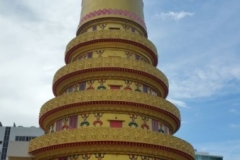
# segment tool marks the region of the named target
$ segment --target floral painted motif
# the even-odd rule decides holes
[[[78,92],[79,90],[79,84],[75,84],[73,87],[73,92]]]
[[[98,123],[101,127],[103,124],[103,123],[100,119],[103,115],[103,113],[95,113],[94,116],[96,117],[96,121],[93,122],[93,124],[95,127]]]
[[[135,84],[137,88],[136,87],[135,91],[140,92],[142,92],[140,88],[142,85],[141,84],[136,82]]]
[[[85,160],[89,160],[91,156],[91,154],[84,154],[83,156],[82,154],[82,159]]]
[[[68,123],[69,119],[67,118],[63,119],[64,126],[63,124],[62,129],[62,130],[66,130],[70,128],[69,127]]]
[[[95,156],[96,159],[97,157],[97,160],[102,160],[104,158],[105,154],[103,153],[96,153]]]
[[[150,158],[151,157],[145,156],[141,156],[141,160],[149,160]]]
[[[138,159],[138,155],[129,155],[129,159],[132,160],[137,160]]]
[[[80,116],[83,118],[83,122],[80,123],[80,126],[83,127],[84,125],[89,126],[89,121],[88,123],[87,119],[89,116],[89,114],[84,114]]]
[[[149,119],[148,117],[144,117],[143,115],[142,119],[144,123],[141,125],[141,127],[142,129],[147,128],[145,129],[149,130],[149,125],[148,127],[147,123]]]
[[[131,127],[133,126],[138,127],[138,124],[134,121],[137,119],[137,115],[130,115],[130,117],[132,120],[129,124],[130,128]]]
[[[157,94],[153,89],[149,87],[149,91],[151,95],[157,96]]]
[[[123,26],[123,27],[126,31],[130,29],[131,27],[128,25],[125,24],[121,26]]]
[[[123,89],[126,90],[131,90],[133,89],[129,86],[133,83],[131,82],[133,81],[125,80],[125,84],[128,85]]]
[[[99,24],[99,26],[102,30],[108,25],[106,23],[103,23]]]
[[[83,54],[79,56],[78,59],[78,60],[82,60],[87,58],[87,55],[85,54]]]
[[[128,51],[125,51],[125,53],[128,59],[129,58],[132,56],[132,53]]]
[[[159,128],[158,132],[163,133],[165,133],[163,128],[163,124],[161,123],[159,123]]]
[[[97,50],[96,52],[98,55],[98,57],[101,57],[104,52],[104,50]]]
[[[73,155],[69,156],[69,159],[72,160],[78,160],[79,155]]]
[[[97,81],[100,83],[100,87],[99,85],[97,89],[99,90],[104,89],[106,89],[105,85],[104,87],[104,83],[107,81],[103,79],[101,79]]]
[[[94,90],[95,88],[94,89],[93,85],[95,81],[94,80],[91,80],[87,81],[87,84],[89,85],[87,89],[88,90]]]

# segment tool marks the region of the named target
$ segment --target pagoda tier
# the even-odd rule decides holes
[[[40,112],[39,123],[46,134],[31,141],[29,148],[29,152],[34,156],[34,160],[108,160],[112,159],[117,160],[194,160],[194,149],[190,144],[172,135],[180,129],[180,114],[178,109],[170,102],[166,100],[168,93],[168,81],[165,75],[156,67],[158,63],[158,57],[157,50],[153,43],[147,39],[147,33],[143,13],[143,4],[142,0],[82,0],[82,11],[80,23],[77,32],[77,36],[66,46],[65,59],[66,65],[59,69],[54,76],[53,85],[53,92],[56,97],[50,100],[43,105]]]

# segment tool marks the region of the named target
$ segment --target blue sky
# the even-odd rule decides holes
[[[148,1],[144,0],[145,8],[145,20],[147,24],[149,37],[158,48],[159,60],[158,68],[164,72],[169,79],[170,87],[169,100],[175,103],[181,111],[182,123],[180,130],[176,135],[188,141],[199,151],[206,151],[212,154],[223,155],[225,160],[240,160],[240,154],[240,40],[240,6],[238,0],[155,0]],[[17,125],[30,126],[37,126],[39,110],[42,104],[53,97],[51,90],[52,79],[54,74],[64,63],[64,53],[66,44],[74,37],[80,15],[80,0],[60,0],[43,1],[31,0],[2,0],[0,4],[0,77],[1,81],[0,114],[0,121],[5,125],[12,125],[15,121]]]

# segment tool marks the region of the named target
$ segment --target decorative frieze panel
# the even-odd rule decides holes
[[[129,75],[133,74],[137,74],[139,78],[141,76],[144,78],[149,78],[157,83],[158,86],[154,87],[158,90],[154,90],[152,91],[159,92],[162,94],[163,97],[167,97],[166,96],[168,92],[168,81],[166,77],[161,71],[149,64],[130,59],[126,59],[111,57],[106,58],[100,58],[86,59],[81,61],[81,63],[75,62],[69,64],[62,68],[58,71],[57,72],[54,77],[54,84],[53,88],[55,94],[58,84],[62,81],[66,79],[67,78],[62,78],[64,77],[77,75],[77,73],[82,74],[79,78],[83,77],[88,73],[84,73],[84,71],[91,70],[92,72],[97,69],[97,70],[102,69],[96,73],[100,74],[106,71],[113,69],[117,69],[119,71],[112,71],[112,72],[116,74],[114,75],[119,77],[122,76],[122,78],[127,77],[129,73]],[[70,77],[66,80],[71,80],[74,79]],[[60,88],[58,88],[58,92],[57,92],[59,95],[59,90]],[[164,91],[162,92],[161,92],[163,87]],[[123,72],[124,71],[127,73],[123,74]],[[122,75],[121,72],[118,72],[122,70]],[[63,88],[60,90],[63,91]],[[108,74],[108,76],[110,75],[112,74]],[[68,86],[63,86],[66,87]]]
[[[113,91],[111,90],[87,90],[89,91],[77,92],[57,97],[45,103],[41,109],[40,116],[40,126],[47,132],[47,128],[51,126],[53,122],[62,117],[66,117],[71,115],[75,115],[78,113],[91,113],[95,112],[104,111],[110,113],[125,113],[130,114],[145,115],[145,117],[151,117],[156,120],[165,123],[169,124],[170,129],[171,133],[175,133],[178,129],[180,125],[180,117],[179,110],[171,103],[159,97],[141,93],[137,92],[129,92],[118,90]],[[147,124],[153,126],[154,130],[158,132],[161,127],[159,125],[157,121],[153,124]],[[141,127],[146,128],[143,124],[148,119],[143,119],[139,124],[139,126],[142,125]],[[84,125],[90,124],[89,121],[88,123],[84,123]],[[88,118],[87,114],[85,118]]]
[[[149,156],[143,155],[129,154],[131,155],[123,154],[115,154],[97,153],[91,153],[87,154],[80,154],[67,156],[51,159],[48,160],[166,160],[166,159]]]
[[[133,59],[138,61],[142,61],[148,63],[150,63],[150,60],[138,53],[136,53],[132,51],[120,49],[107,48],[103,48],[105,49],[91,50],[87,51],[87,52],[76,54],[71,60],[71,62],[80,61],[86,59],[96,58],[103,57],[113,57],[129,59]]]
[[[113,113],[107,113],[98,112],[94,113],[84,113],[79,115],[75,115],[59,119],[50,126],[49,131],[48,133],[59,132],[57,131],[76,129],[76,128],[97,127],[121,128],[125,128],[123,127],[130,128],[140,128],[146,130],[153,131],[166,134],[171,134],[170,130],[169,132],[169,127],[163,122],[158,121],[160,120],[153,119],[148,117],[135,114],[122,114],[111,112]]]
[[[66,55],[72,49],[77,47],[78,45],[83,43],[88,42],[95,40],[99,40],[110,39],[115,40],[113,39],[120,40],[126,40],[126,42],[127,44],[127,41],[131,41],[141,46],[154,54],[155,58],[157,58],[157,50],[154,44],[146,38],[140,35],[130,32],[123,31],[119,30],[98,30],[100,31],[91,32],[87,32],[78,36],[68,43],[66,50]]]
[[[71,86],[66,89],[65,90],[63,93],[64,94],[81,91],[88,90],[106,90],[104,89],[118,90],[133,91],[145,93],[150,94],[156,96],[158,96],[157,92],[152,88],[146,85],[135,82],[129,80],[125,80],[107,79],[109,80],[104,79],[101,79],[97,80],[90,80],[82,82],[80,82]]]
[[[88,32],[92,32],[102,30],[121,30],[134,33],[139,35],[143,35],[143,33],[137,29],[137,28],[133,26],[127,25],[124,23],[123,24],[119,23],[112,23],[114,22],[110,23],[109,22],[107,23],[101,23],[97,25],[96,24],[90,25],[84,29],[84,33],[83,31],[82,34]]]

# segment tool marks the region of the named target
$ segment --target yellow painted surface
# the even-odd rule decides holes
[[[158,160],[154,157],[139,155],[131,155],[115,154],[110,154],[100,153],[96,153],[94,154],[87,154],[77,155],[73,155],[66,157],[67,159],[65,160]],[[56,160],[58,160],[57,158]]]

